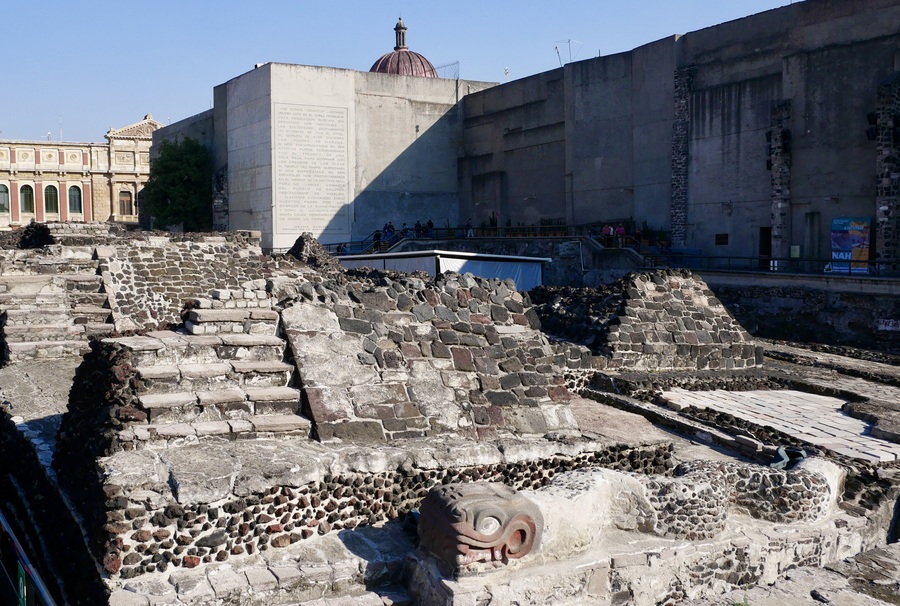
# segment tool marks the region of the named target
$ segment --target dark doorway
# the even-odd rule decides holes
[[[772,228],[768,226],[759,228],[759,268],[765,270],[769,270],[771,266],[772,244],[771,238],[772,234]]]

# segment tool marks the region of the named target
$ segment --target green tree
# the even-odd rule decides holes
[[[145,210],[153,219],[154,227],[164,227],[182,224],[185,231],[202,231],[212,229],[212,179],[211,158],[206,148],[196,140],[188,137],[178,141],[164,141],[160,144],[158,156],[151,163],[150,174],[144,193]]]

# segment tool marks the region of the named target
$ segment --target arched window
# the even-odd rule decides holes
[[[0,213],[9,213],[10,209],[10,199],[9,190],[6,185],[0,184]]]
[[[59,202],[58,189],[52,185],[45,186],[44,195],[45,212],[48,214],[59,214]]]
[[[119,215],[133,215],[132,194],[128,191],[121,191],[119,194]]]
[[[76,214],[82,214],[83,212],[82,193],[80,188],[76,186],[70,186],[68,190],[68,205],[69,213]]]
[[[20,189],[20,211],[24,214],[34,214],[34,189],[29,185],[23,185]]]

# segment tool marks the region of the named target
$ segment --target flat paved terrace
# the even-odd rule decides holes
[[[691,406],[701,409],[707,408],[726,413],[762,427],[769,427],[804,441],[842,455],[875,463],[900,461],[900,445],[869,436],[871,425],[864,421],[850,417],[841,410],[846,401],[836,398],[789,390],[736,392],[720,390],[702,392],[673,389],[663,392],[662,396],[671,408],[678,409]]]

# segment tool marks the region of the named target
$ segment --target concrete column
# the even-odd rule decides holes
[[[94,221],[93,212],[93,194],[91,181],[83,181],[82,190],[83,216],[85,221]]]
[[[786,258],[790,257],[791,235],[791,196],[790,189],[791,167],[791,135],[790,126],[791,108],[790,101],[785,101],[773,107],[771,115],[771,129],[769,133],[769,157],[771,164],[771,239],[772,258]],[[787,261],[773,261],[771,268],[777,270],[787,269]]]
[[[40,222],[44,222],[44,194],[43,190],[44,186],[41,181],[35,181],[34,186],[34,211],[35,221]],[[37,157],[40,154],[36,154]]]

